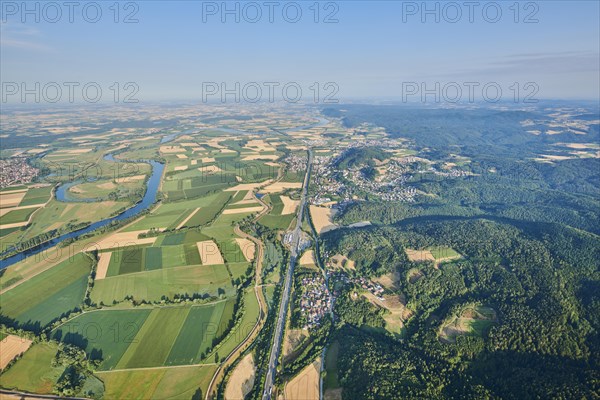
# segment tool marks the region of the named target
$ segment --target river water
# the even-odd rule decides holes
[[[0,269],[3,269],[36,254],[53,247],[62,242],[68,239],[77,239],[83,235],[87,234],[115,222],[135,216],[148,208],[155,202],[162,175],[164,168],[164,164],[151,160],[140,160],[139,162],[145,162],[150,164],[152,168],[152,173],[147,183],[147,188],[142,201],[128,209],[117,215],[94,223],[86,227],[63,235],[7,258],[0,260]],[[84,181],[75,181],[62,184],[55,191],[57,200],[65,202],[89,202],[98,201],[98,199],[76,199],[68,195],[68,188]],[[282,132],[290,132],[324,126],[330,122],[324,118],[318,118],[318,122],[311,125],[286,129]],[[160,142],[161,144],[169,142],[181,134],[186,134],[194,130],[188,130],[180,133],[170,134],[163,137]],[[232,133],[247,134],[246,132],[230,129],[219,128],[219,130]],[[122,162],[114,158],[113,154],[106,154],[104,160],[115,162]],[[133,162],[131,161],[121,161],[124,162]]]
[[[162,175],[164,168],[164,164],[151,160],[141,160],[140,162],[145,162],[151,165],[152,169],[152,173],[147,182],[147,186],[146,191],[142,200],[130,208],[115,216],[99,221],[93,223],[86,227],[63,235],[27,250],[16,254],[0,261],[0,270],[23,260],[28,257],[37,254],[58,244],[68,239],[76,239],[84,235],[106,226],[114,222],[129,218],[134,216],[149,208],[155,202]],[[74,181],[58,186],[56,193],[57,201],[70,201],[66,192],[69,187],[75,184]],[[106,155],[104,160],[119,162],[118,160],[114,159],[113,154]],[[96,199],[77,200],[80,201],[93,201]]]

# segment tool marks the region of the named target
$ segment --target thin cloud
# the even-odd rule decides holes
[[[0,46],[4,48],[9,47],[23,50],[47,52],[53,51],[53,48],[41,42],[41,35],[38,30],[28,26],[18,25],[8,25],[8,23],[0,23]]]

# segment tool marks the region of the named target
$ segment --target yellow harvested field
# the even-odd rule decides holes
[[[115,181],[118,183],[130,183],[135,182],[140,180],[144,180],[146,177],[146,175],[136,175],[134,176],[130,176],[118,178]]]
[[[198,170],[204,173],[211,173],[223,171],[218,166],[214,165],[209,165],[207,166],[203,166],[198,168]]]
[[[285,385],[284,396],[285,400],[319,400],[320,396],[320,373],[321,359],[319,357],[310,365],[305,368],[295,377]]]
[[[26,152],[26,153],[31,154],[38,154],[43,152],[47,150],[48,149],[41,149],[37,148],[39,149],[31,149]]]
[[[386,313],[383,317],[386,322],[386,329],[400,334],[400,332],[404,325],[404,321],[408,320],[412,316],[412,312],[405,307],[404,300],[400,295],[385,295],[383,301],[368,291],[362,294],[366,298],[374,305],[387,309],[390,313]]]
[[[261,139],[255,139],[253,140],[249,140],[244,147],[252,150],[263,151],[275,151],[275,150],[272,146]]]
[[[141,233],[146,233],[148,230],[139,230],[137,231],[125,232],[121,232],[115,233],[103,239],[96,243],[97,248],[102,250],[115,249],[131,246],[148,244],[152,244],[156,241],[157,237],[151,237],[138,239],[138,235]]]
[[[97,280],[101,280],[105,278],[107,273],[110,261],[112,254],[112,252],[104,252],[100,253],[97,254],[99,258],[96,273],[95,279]]]
[[[225,147],[221,145],[218,143],[226,139],[216,138],[214,139],[212,139],[206,142],[205,143],[212,147],[219,149],[223,149]]]
[[[182,153],[186,152],[186,151],[183,147],[179,146],[161,146],[159,150],[160,150],[160,152],[165,154]]]
[[[280,196],[280,200],[281,199],[284,206],[281,215],[286,215],[295,213],[298,206],[300,202],[299,200],[293,200],[287,196]]]
[[[263,209],[262,205],[257,207],[251,207],[239,208],[225,209],[223,212],[224,215],[247,213],[259,212]]]
[[[435,259],[432,254],[430,250],[423,250],[405,249],[407,255],[410,261],[435,261]]]
[[[213,265],[224,264],[224,260],[218,247],[215,242],[211,240],[206,240],[208,241],[197,242],[197,246],[203,265]]]
[[[283,345],[283,355],[284,359],[289,358],[289,356],[293,354],[294,349],[300,346],[300,345],[308,336],[308,330],[300,329],[292,329],[288,327],[285,332],[284,340]]]
[[[256,200],[252,197],[250,198],[241,200],[231,204],[240,205],[244,205],[244,204],[248,205],[250,204],[255,205],[259,205]]]
[[[188,169],[188,166],[176,166],[174,169],[174,171],[183,171]]]
[[[577,149],[581,150],[586,149],[593,149],[598,148],[599,144],[589,143],[556,143],[556,145],[560,145],[573,149]]]
[[[201,157],[201,162],[204,163],[211,163],[216,161],[215,158],[211,157],[203,157],[202,159]]]
[[[185,219],[185,220],[180,223],[177,227],[176,229],[181,229],[200,209],[201,208],[197,208],[189,214]]]
[[[223,189],[225,191],[246,191],[250,192],[264,185],[268,184],[271,180],[267,180],[262,182],[256,183],[252,183],[240,184]]]
[[[0,191],[0,196],[7,194],[18,193],[23,192],[27,192],[28,188],[26,188],[22,189],[9,190],[1,192]],[[46,185],[36,185],[34,186],[41,187]]]
[[[33,341],[14,335],[9,335],[0,342],[0,370],[3,370],[11,360],[12,360],[18,355],[25,352],[31,345]]]
[[[187,155],[183,154],[176,154],[176,157],[180,159],[186,159],[188,158]]]
[[[6,229],[18,227],[25,226],[30,222],[28,221],[25,221],[21,222],[5,224],[0,225],[0,229]]]
[[[314,251],[312,250],[308,250],[303,253],[299,261],[300,266],[301,265],[316,265],[315,257],[314,255]]]
[[[82,154],[87,153],[92,151],[92,149],[90,148],[85,148],[81,149],[65,150],[61,150],[54,153],[56,154],[60,153],[63,154]]]
[[[198,144],[194,142],[184,142],[179,144],[181,144],[181,146],[190,147],[194,147],[198,146]]]
[[[17,192],[5,192],[0,194],[0,208],[13,207],[18,205],[26,194],[27,190]]]
[[[332,256],[330,260],[332,267],[337,268],[343,268],[341,269],[347,268],[353,270],[355,269],[355,262],[345,256],[340,254],[335,254],[337,255]]]
[[[265,187],[263,190],[266,193],[276,193],[281,192],[287,189],[298,189],[302,187],[302,183],[300,182],[275,182]]]
[[[322,207],[311,205],[310,210],[312,221],[318,234],[337,228],[338,226],[334,224],[332,219],[335,214],[336,209],[330,208]]]
[[[255,371],[256,371],[252,354],[248,354],[243,358],[235,368],[231,376],[228,381],[224,396],[226,400],[242,400],[251,390],[254,385],[255,377]]]
[[[264,164],[268,166],[277,167],[278,167],[282,164],[275,162],[265,162]]]
[[[191,160],[191,165],[197,165],[198,160],[197,160],[193,159],[195,160]]]
[[[238,153],[234,150],[223,148],[219,150],[221,151],[219,152],[224,153]]]
[[[289,145],[286,147],[290,150],[306,150],[306,146]]]
[[[276,160],[280,157],[278,155],[270,154],[272,155],[262,154],[251,154],[253,155],[248,155],[242,158],[242,160],[247,161],[263,159],[264,160]]]
[[[104,182],[106,183],[98,184],[97,186],[98,188],[108,190],[116,188],[116,185],[112,182]]]
[[[397,289],[397,283],[400,279],[397,272],[390,272],[390,273],[382,275],[383,276],[371,278],[374,282],[378,283],[388,289]]]
[[[255,255],[256,247],[255,243],[248,239],[244,238],[236,238],[235,240],[240,248],[242,253],[247,261],[252,262],[250,261],[254,260]]]

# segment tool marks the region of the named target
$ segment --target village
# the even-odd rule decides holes
[[[325,279],[320,275],[316,275],[312,277],[306,277],[302,279],[302,296],[300,302],[300,304],[302,315],[306,321],[305,329],[312,329],[319,326],[323,317],[332,311],[333,300],[327,287]]]
[[[30,183],[39,175],[39,169],[33,167],[29,165],[26,157],[11,157],[13,158],[0,159],[0,189],[13,185]]]

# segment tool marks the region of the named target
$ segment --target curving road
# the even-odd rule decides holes
[[[291,251],[288,268],[285,279],[284,288],[282,294],[277,323],[275,329],[274,338],[271,351],[262,400],[270,400],[272,395],[272,390],[274,383],[279,355],[285,324],[295,264],[300,251],[299,246],[302,222],[305,208],[313,156],[312,151],[308,148],[308,158],[307,167],[304,179],[303,187],[300,204],[298,209],[296,226],[291,233],[291,239],[290,243]]]
[[[260,308],[259,317],[253,329],[247,336],[222,362],[218,367],[210,382],[206,393],[205,400],[209,400],[216,397],[217,389],[218,385],[224,377],[224,373],[227,367],[233,364],[237,359],[255,339],[259,332],[263,327],[268,310],[267,304],[262,291],[262,263],[264,259],[264,244],[258,239],[241,231],[239,225],[234,226],[234,233],[240,237],[248,239],[255,243],[256,247],[256,252],[254,258],[256,260],[255,283],[255,294]],[[263,210],[254,218],[255,222],[270,211],[270,207],[257,196],[253,197],[263,206]],[[281,176],[281,169],[278,175]]]

